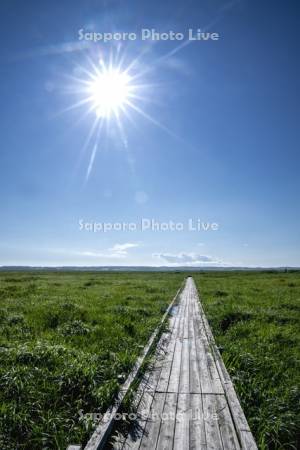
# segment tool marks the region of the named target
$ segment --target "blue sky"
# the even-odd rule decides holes
[[[84,2],[1,1],[1,68],[0,73],[1,113],[0,194],[1,199],[0,246],[0,265],[182,265],[299,266],[299,189],[299,6],[296,0],[281,2],[200,0],[188,1],[88,1]],[[95,118],[95,111],[88,113],[87,105],[70,109],[80,99],[75,79],[91,69],[90,60],[96,64],[100,57],[107,62],[111,54],[116,62],[124,57],[124,69],[135,60],[132,73],[139,76],[141,99],[136,99],[135,104],[143,114],[128,108],[127,114],[121,114],[122,134],[113,119],[107,119],[98,138],[93,165],[90,160],[97,137],[85,144]],[[139,32],[143,28],[186,33],[189,28],[219,33],[220,40],[192,42],[175,52],[180,42],[127,41],[108,43],[79,42],[77,31],[83,29],[96,32]],[[80,229],[80,222],[89,223],[137,223],[137,231],[92,232]],[[183,223],[183,231],[140,230],[140,223],[143,218],[157,221]],[[187,219],[207,224],[218,223],[218,230],[188,231]],[[88,166],[92,167],[87,179]]]

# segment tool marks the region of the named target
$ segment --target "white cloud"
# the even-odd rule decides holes
[[[105,256],[103,254],[103,253],[92,251],[75,251],[74,253],[77,255],[82,256],[99,257]]]
[[[220,265],[224,264],[222,261],[207,255],[202,255],[192,252],[188,253],[184,252],[181,252],[177,254],[165,253],[161,253],[153,254],[154,257],[158,258],[166,263],[173,265],[182,266],[210,264],[215,265]]]
[[[128,254],[128,250],[134,248],[141,246],[139,243],[125,243],[123,244],[116,244],[106,250],[102,251],[88,250],[76,250],[60,248],[52,249],[49,250],[53,253],[66,254],[76,256],[96,258],[106,258],[110,259],[121,258],[125,258]]]
[[[109,249],[110,255],[111,257],[122,258],[127,256],[128,252],[129,249],[139,247],[139,244],[137,243],[125,243],[123,244],[116,244],[112,247]]]
[[[126,243],[122,244],[116,244],[109,250],[114,251],[126,251],[128,249],[132,248],[139,247],[139,244],[137,243]]]

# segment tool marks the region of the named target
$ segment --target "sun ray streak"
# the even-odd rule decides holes
[[[54,118],[56,118],[64,114],[73,110],[81,107],[87,104],[90,104],[91,100],[91,96],[90,98],[86,98],[79,101],[63,109],[52,116]],[[90,112],[92,109],[93,108],[90,108]]]
[[[88,167],[86,174],[86,182],[87,182],[90,176],[93,166],[96,154],[98,149],[100,133],[101,130],[103,125],[103,120],[100,120],[98,126],[95,142],[93,148],[90,159]]]
[[[151,116],[145,112],[144,111],[129,100],[127,102],[129,106],[145,118],[156,126],[164,131],[172,137],[178,140],[182,141],[182,139],[168,128],[164,125],[159,122]]]
[[[76,169],[77,170],[81,163],[83,157],[94,135],[97,125],[99,122],[99,118],[97,117],[95,117],[94,121],[86,139],[80,153]]]
[[[137,77],[142,77],[148,73],[154,70],[162,63],[182,50],[186,47],[195,42],[191,40],[185,40],[173,49],[160,57],[150,66],[152,67],[147,67],[145,70],[141,71],[137,74]],[[220,9],[215,18],[205,25],[206,26],[201,27],[201,31],[203,32],[207,31],[222,20],[226,12],[232,9],[242,1],[240,0],[231,0]]]

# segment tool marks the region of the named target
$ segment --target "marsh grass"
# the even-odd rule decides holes
[[[26,272],[7,273],[1,272],[0,277],[0,382],[1,386],[0,401],[0,450],[17,450],[65,449],[70,442],[85,443],[91,433],[93,425],[80,420],[80,414],[104,412],[118,391],[121,383],[125,380],[139,354],[157,325],[184,278],[183,274],[144,273],[42,272]]]
[[[93,423],[80,420],[79,412],[88,413],[104,412],[123,382],[184,278],[181,273],[122,273],[28,272],[1,273],[0,278],[0,450],[65,449],[70,442],[86,442],[93,429]],[[299,378],[299,351],[300,273],[279,273],[213,272],[192,274],[198,286],[204,307],[226,366],[233,380],[244,410],[260,450],[299,449],[299,413],[300,409]],[[131,392],[123,406],[125,411],[134,408]],[[151,358],[144,365],[151,364]]]
[[[193,275],[199,289],[203,305],[226,366],[233,380],[243,408],[260,450],[299,449],[300,445],[299,435],[300,429],[299,413],[300,409],[299,368],[300,354],[300,273],[275,273],[229,272],[225,273],[209,273]]]

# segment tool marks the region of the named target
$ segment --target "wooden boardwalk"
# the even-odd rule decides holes
[[[114,448],[120,450],[156,450],[232,450],[237,449],[253,450],[258,449],[256,445],[223,362],[214,342],[213,337],[198,297],[197,289],[192,278],[188,278],[179,299],[178,305],[174,307],[169,326],[169,331],[163,334],[158,345],[153,366],[145,375],[138,389],[135,399],[137,412],[136,419],[127,436],[118,436],[114,442]]]

